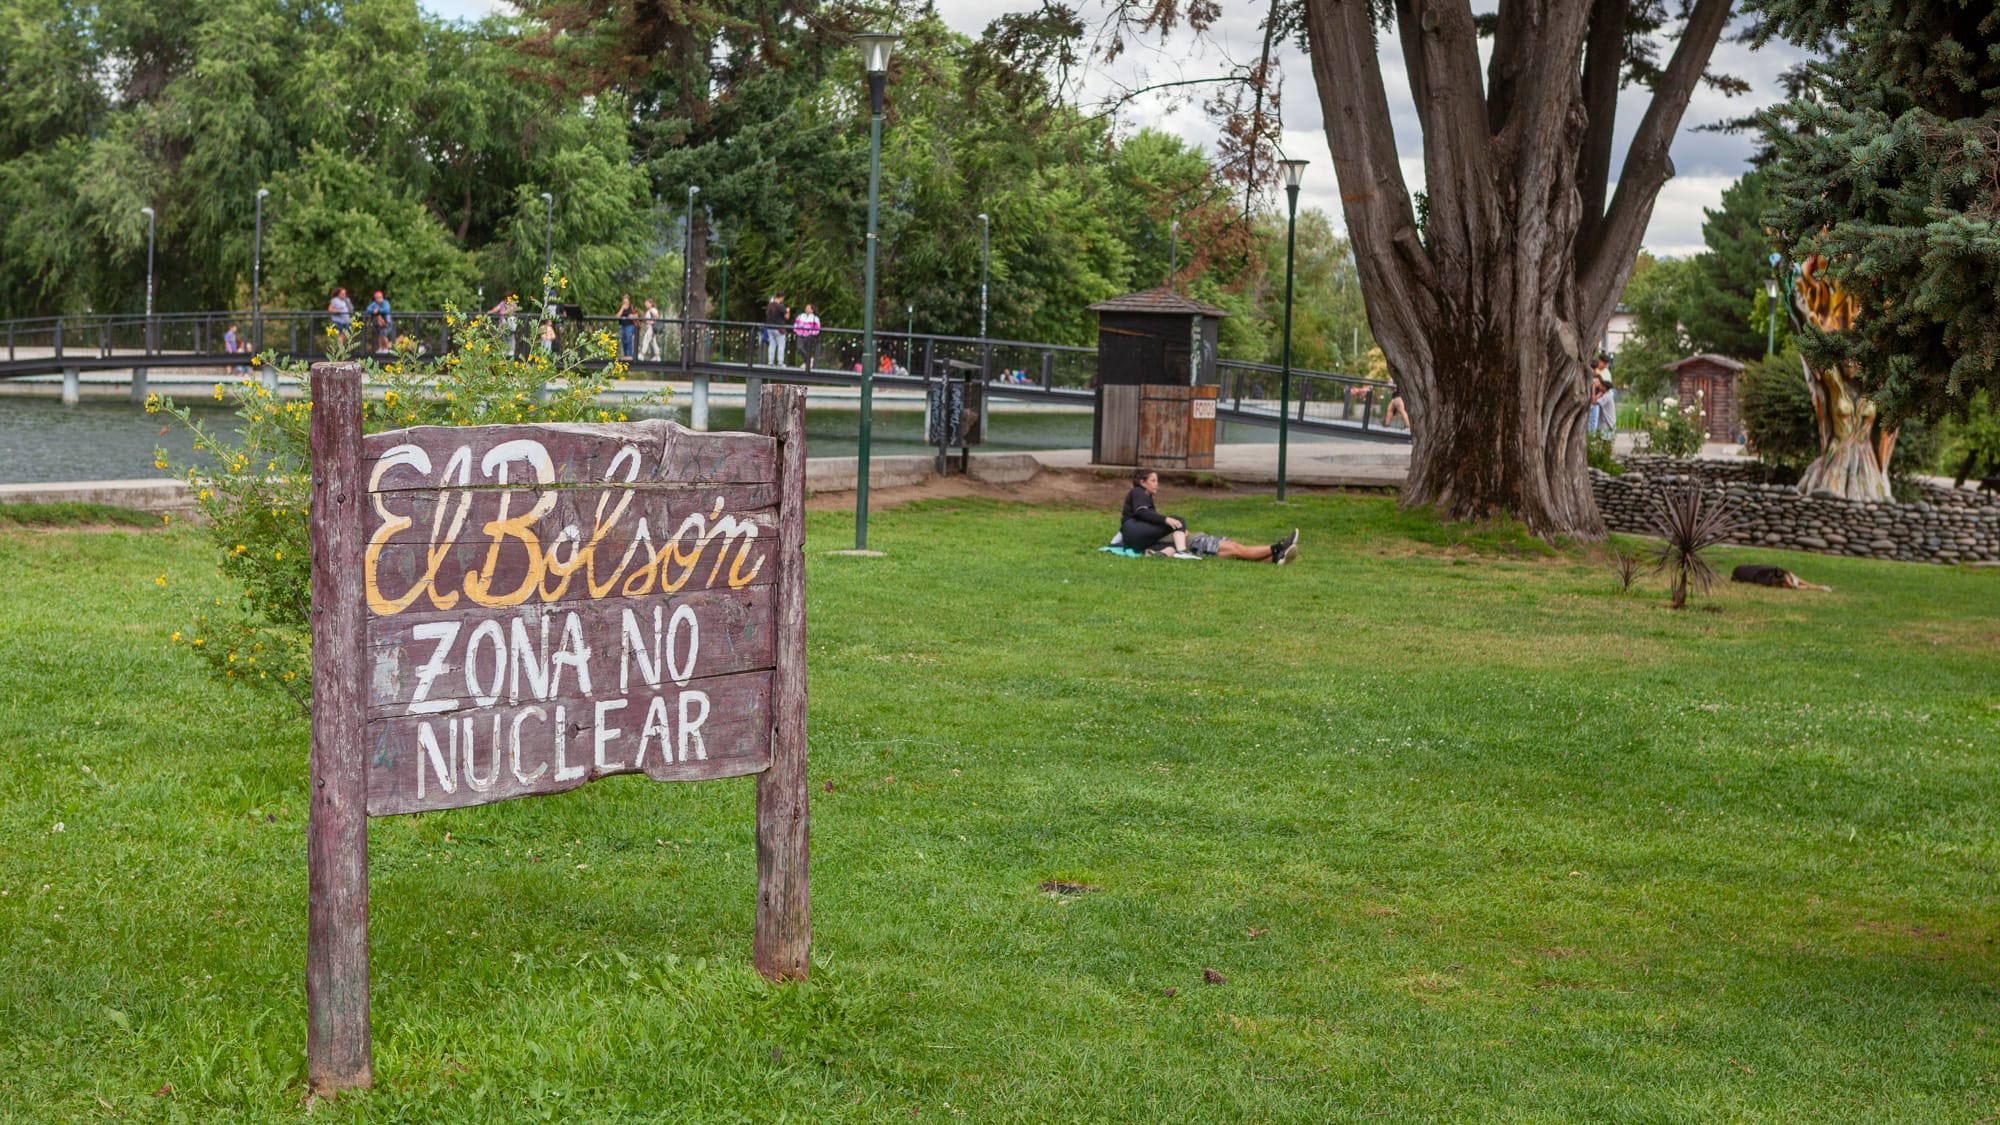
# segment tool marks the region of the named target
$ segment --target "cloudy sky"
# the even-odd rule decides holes
[[[1778,76],[1800,56],[1782,46],[1756,51],[1727,41],[1717,48],[1712,68],[1748,80],[1752,92],[1731,99],[1705,87],[1697,91],[1671,153],[1678,173],[1660,193],[1646,240],[1647,249],[1662,255],[1682,255],[1700,250],[1703,209],[1718,206],[1722,190],[1745,170],[1752,143],[1747,137],[1696,132],[1693,126],[1739,116],[1779,99]],[[1183,32],[1166,40],[1131,43],[1116,64],[1096,67],[1085,79],[1085,101],[1152,84],[1221,74],[1232,63],[1253,59],[1262,46],[1258,23],[1266,5],[1245,0],[1225,0],[1223,20],[1202,40]],[[1338,194],[1308,60],[1289,42],[1281,54],[1286,83],[1283,106],[1285,155],[1309,160],[1300,206],[1324,209],[1340,225]],[[1195,86],[1193,98],[1174,99],[1171,92],[1144,95],[1121,111],[1120,128],[1157,127],[1180,135],[1192,142],[1210,146],[1216,133],[1199,108],[1203,87]],[[1413,189],[1422,186],[1421,141],[1395,38],[1383,39],[1382,64],[1406,176]],[[953,28],[975,37],[999,14],[1034,8],[1036,0],[936,0],[939,11]],[[418,0],[429,11],[448,18],[473,18],[502,6],[502,0]],[[1644,92],[1627,91],[1621,101],[1615,168],[1645,106]],[[1090,0],[1076,4],[1088,17],[1103,10]]]

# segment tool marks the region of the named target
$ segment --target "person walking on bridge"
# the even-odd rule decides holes
[[[784,303],[784,293],[778,292],[773,295],[765,309],[765,364],[771,366],[783,366],[785,361],[786,341],[786,326],[790,319],[789,309]]]
[[[616,312],[619,336],[619,358],[629,361],[635,357],[636,349],[637,313],[628,294],[622,294],[620,305]]]
[[[814,365],[821,325],[812,304],[808,303],[803,311],[793,323],[793,330],[798,339],[805,367],[809,372]]]
[[[354,307],[345,287],[335,287],[327,308],[331,323],[344,344],[351,332]]]
[[[505,354],[510,358],[515,357],[516,335],[516,316],[518,309],[518,301],[515,295],[509,294],[487,311],[487,315],[498,325],[504,336]]]
[[[657,336],[658,323],[660,319],[660,312],[654,299],[649,297],[644,300],[644,309],[640,316],[640,331],[636,359],[658,361],[661,357]]]
[[[365,308],[372,339],[372,350],[380,352],[392,351],[394,346],[394,324],[391,306],[383,291],[378,290],[373,292],[373,299]]]

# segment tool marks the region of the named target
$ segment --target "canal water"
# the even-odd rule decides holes
[[[150,414],[125,399],[87,399],[75,406],[65,406],[53,395],[0,394],[0,484],[101,480],[155,479],[162,475],[154,466],[156,449],[166,449],[170,462],[189,463],[193,457],[193,436],[166,414]],[[1089,448],[1092,416],[1081,412],[995,409],[990,415],[986,452]],[[879,409],[874,413],[871,436],[871,457],[931,453],[932,448],[923,444],[923,413],[915,409]],[[832,408],[807,410],[808,456],[854,456],[858,450],[858,411]],[[1273,430],[1224,423],[1220,437],[1223,442],[1274,442]],[[233,432],[235,419],[231,410],[200,406],[204,399],[192,398],[198,419],[218,431]],[[711,430],[741,429],[743,409],[719,405],[711,408]],[[661,408],[658,415],[687,422],[685,402]],[[1299,434],[1294,440],[1315,440]]]

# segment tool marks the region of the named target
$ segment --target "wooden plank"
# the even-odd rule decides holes
[[[361,471],[362,371],[358,364],[319,364],[311,368],[312,411],[309,439],[314,468],[310,523],[313,691],[309,756],[307,1038],[309,1084],[319,1094],[372,1085],[369,1003],[366,784],[363,761],[366,704],[362,681],[365,607],[361,593],[363,478]]]
[[[1190,410],[1187,437],[1187,466],[1191,469],[1213,469],[1216,440],[1216,402],[1218,389],[1211,385],[1200,385],[1191,388]]]
[[[600,694],[625,694],[636,684],[653,685],[771,668],[775,662],[773,591],[768,585],[737,590],[704,591],[680,596],[605,600],[555,608],[536,606],[471,614],[458,610],[373,618],[367,625],[369,717],[451,712],[466,704],[515,706],[552,700],[568,687],[589,683]]]
[[[1139,409],[1136,460],[1141,465],[1174,468],[1185,467],[1187,456],[1187,393],[1188,387],[1150,385],[1143,387]]]
[[[1138,427],[1140,392],[1142,388],[1135,383],[1101,386],[1102,399],[1100,461],[1105,464],[1123,465],[1136,463],[1138,448]]]
[[[436,488],[443,484],[479,487],[512,484],[587,485],[613,481],[630,484],[700,481],[707,484],[764,483],[776,480],[776,445],[767,435],[737,433],[699,433],[662,419],[622,423],[510,425],[474,427],[418,427],[366,436],[363,466],[372,492]]]
[[[368,813],[383,816],[464,807],[568,791],[605,776],[642,772],[659,781],[694,781],[746,775],[766,770],[770,760],[771,670],[693,680],[685,687],[668,680],[657,689],[637,683],[629,693],[575,691],[517,706],[471,707],[435,715],[403,715],[371,721],[368,730]]]
[[[773,507],[750,508],[745,505],[770,499],[770,485],[726,486],[690,493],[636,489],[609,496],[604,490],[445,490],[401,496],[372,495],[363,579],[368,607],[377,616],[441,609],[491,609],[709,588],[735,588],[769,582],[765,561],[775,544],[777,512]]]
[[[769,715],[771,766],[757,778],[756,803],[758,888],[753,950],[754,967],[769,979],[805,979],[809,972],[811,937],[809,885],[809,789],[808,785],[804,488],[805,472],[805,395],[802,387],[767,387],[759,413],[779,452],[783,488],[778,529],[776,658]]]

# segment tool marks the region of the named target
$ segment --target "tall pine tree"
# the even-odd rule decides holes
[[[1828,57],[1809,68],[1803,92],[1765,118],[1775,153],[1776,206],[1771,216],[1796,261],[1823,256],[1827,273],[1856,303],[1855,323],[1843,333],[1804,332],[1799,343],[1815,369],[1842,369],[1888,423],[1962,415],[1980,386],[2000,392],[2000,11],[1984,0],[1756,0],[1769,34],[1781,34]]]

